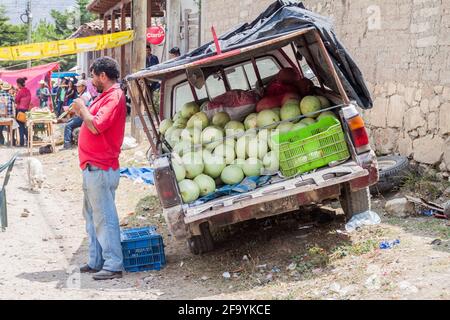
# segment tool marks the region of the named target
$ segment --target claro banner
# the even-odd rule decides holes
[[[133,41],[134,37],[134,31],[132,30],[108,34],[80,38],[63,40],[41,43],[37,43],[0,48],[0,61],[10,61],[33,60],[60,56],[85,52],[94,51],[110,48],[118,47]]]

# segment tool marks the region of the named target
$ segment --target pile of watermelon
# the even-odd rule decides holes
[[[276,174],[279,170],[279,158],[278,151],[272,143],[272,136],[278,134],[305,127],[326,116],[337,117],[332,111],[319,112],[323,109],[331,106],[330,102],[327,98],[320,96],[314,96],[314,84],[309,79],[301,79],[293,68],[285,68],[280,71],[275,78],[265,89],[264,97],[257,103],[255,111],[246,115],[243,122],[233,120],[227,112],[222,111],[210,116],[195,102],[188,102],[177,112],[173,118],[162,121],[159,128],[160,132],[173,149],[172,154],[172,163],[184,203],[192,203],[200,197],[205,196],[215,191],[219,185],[231,185],[239,183],[246,177],[251,177],[270,174]],[[301,115],[308,116],[299,121]]]

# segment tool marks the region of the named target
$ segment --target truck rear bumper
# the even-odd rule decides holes
[[[378,175],[375,159],[374,171],[370,166],[363,167],[354,161],[350,161],[333,168],[324,168],[305,175],[277,182],[250,192],[214,200],[204,204],[193,207],[183,206],[185,225],[197,225],[204,221],[209,221],[217,227],[251,219],[258,219],[295,210],[305,205],[319,203],[323,200],[339,197],[342,183],[350,183],[355,190],[367,187],[372,181],[376,182]]]

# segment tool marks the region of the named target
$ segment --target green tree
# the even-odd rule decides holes
[[[4,6],[0,5],[0,47],[10,46],[26,42],[27,38],[27,29],[25,25],[14,25],[9,22],[9,17],[7,17],[6,12]],[[17,64],[17,61],[0,61],[0,68],[8,67]]]
[[[32,36],[32,42],[35,43],[43,42],[60,40],[61,39],[59,35],[57,33],[55,25],[46,21],[47,20],[41,20],[38,25],[37,25],[33,31]]]
[[[8,46],[12,45],[26,41],[27,37],[27,30],[26,26],[22,25],[14,25],[10,24],[9,19],[6,15],[6,11],[4,6],[0,5],[0,46]]]
[[[61,35],[62,39],[66,38],[72,34],[79,26],[88,22],[95,20],[95,16],[86,9],[87,4],[91,1],[88,0],[77,0],[75,12],[71,10],[65,10],[64,12],[60,12],[56,10],[52,10],[51,13],[52,18],[55,20],[55,30],[57,34]]]
[[[65,10],[61,12],[53,9],[50,14],[54,20],[53,24],[45,20],[41,20],[32,32],[32,42],[45,42],[66,39],[82,24],[95,20],[95,16],[85,9],[90,0],[77,0],[75,10]],[[9,23],[9,19],[6,15],[4,7],[0,6],[0,47],[16,45],[26,43],[27,37],[27,25],[13,25]],[[67,70],[76,65],[76,55],[66,55],[66,56],[37,60],[33,61],[32,65],[38,65],[51,62],[59,61],[62,70]],[[0,67],[7,67],[19,64],[21,63],[17,61],[8,61],[4,62],[0,62]],[[25,66],[21,64],[17,68],[22,68]]]

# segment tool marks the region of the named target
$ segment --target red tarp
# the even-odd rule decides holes
[[[14,86],[17,86],[16,80],[19,78],[26,77],[27,79],[26,83],[26,87],[30,90],[32,98],[31,102],[33,107],[40,106],[39,100],[36,94],[37,89],[40,87],[39,82],[41,80],[45,80],[51,93],[51,72],[59,69],[59,63],[50,63],[44,65],[33,67],[28,69],[12,70],[0,70],[0,79],[9,83]],[[51,110],[53,110],[52,101],[49,97],[49,103]]]

